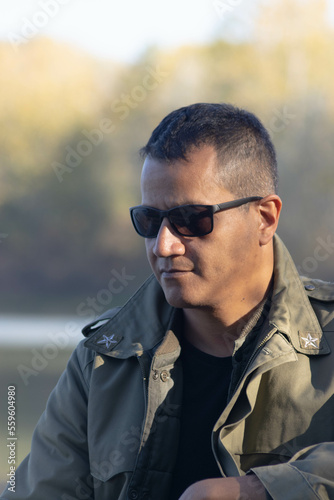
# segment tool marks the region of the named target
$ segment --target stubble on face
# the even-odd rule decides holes
[[[203,237],[183,237],[176,234],[165,219],[156,238],[146,240],[147,256],[153,271],[162,288],[169,303],[177,308],[192,308],[213,309],[220,306],[223,301],[235,300],[236,290],[245,285],[245,278],[251,270],[252,263],[251,254],[256,244],[251,219],[247,222],[247,212],[237,209],[232,209],[214,215],[214,231]],[[171,164],[149,158],[145,161],[142,177],[142,204],[165,210],[183,204],[206,204],[211,205],[231,200],[236,197],[218,182],[217,169],[217,154],[211,146],[206,146],[195,150],[189,155],[188,161],[180,160]]]

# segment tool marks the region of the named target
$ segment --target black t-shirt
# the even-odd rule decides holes
[[[221,476],[212,451],[211,438],[213,427],[226,406],[228,392],[232,369],[232,357],[219,358],[205,353],[199,350],[185,340],[181,340],[182,347],[181,356],[184,378],[180,436],[177,460],[174,470],[170,500],[178,500],[187,487],[199,480]]]

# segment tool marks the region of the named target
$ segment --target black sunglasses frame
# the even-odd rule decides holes
[[[199,237],[207,235],[213,231],[213,214],[219,212],[232,208],[238,207],[250,202],[262,200],[264,197],[256,196],[251,196],[214,205],[191,204],[178,206],[164,211],[151,207],[142,205],[131,207],[130,210],[131,219],[136,232],[141,236],[145,238],[156,238],[160,229],[162,221],[165,217],[167,218],[174,231],[178,234],[185,237]],[[172,212],[176,210],[181,210],[190,207],[197,207],[206,209],[211,220],[211,228],[206,232],[198,234],[184,234],[178,230],[172,219]],[[135,216],[134,214],[136,209],[149,209],[159,214],[159,225],[156,234],[147,236],[147,235],[141,233],[135,222]]]

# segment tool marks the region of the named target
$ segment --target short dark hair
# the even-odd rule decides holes
[[[258,118],[253,114],[247,111],[228,104],[220,103],[196,103],[176,110],[167,115],[154,130],[147,144],[139,151],[143,157],[149,156],[155,159],[171,163],[177,160],[183,159],[187,161],[187,157],[192,150],[207,145],[213,146],[217,152],[219,176],[225,187],[233,194],[240,197],[258,195],[264,196],[273,193],[277,193],[278,184],[277,163],[275,149],[267,131]]]

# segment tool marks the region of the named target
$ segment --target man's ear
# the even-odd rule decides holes
[[[275,194],[271,194],[263,198],[259,203],[258,207],[260,220],[259,227],[259,241],[261,246],[266,245],[273,237],[276,231],[281,210],[282,206],[282,202],[279,196]]]

